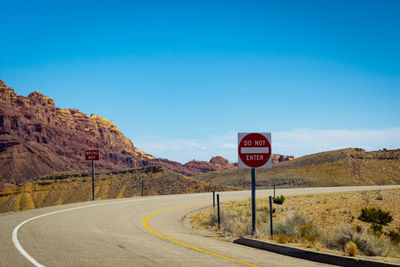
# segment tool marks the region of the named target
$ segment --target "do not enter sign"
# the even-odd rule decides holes
[[[238,168],[269,168],[272,166],[271,149],[271,133],[238,133]]]

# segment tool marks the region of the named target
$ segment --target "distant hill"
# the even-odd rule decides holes
[[[121,132],[114,123],[94,113],[90,117],[76,109],[64,109],[56,107],[53,100],[37,91],[32,93],[27,97],[16,94],[13,89],[0,80],[0,190],[14,186],[31,178],[62,171],[90,169],[90,162],[85,161],[84,156],[85,149],[98,149],[100,153],[100,159],[96,164],[97,169],[118,169],[135,168],[154,165],[161,165],[173,171],[190,176],[208,171],[216,171],[234,168],[234,165],[221,157],[213,157],[210,162],[202,161],[194,161],[183,165],[179,163],[165,159],[159,159],[140,150],[128,139]]]
[[[273,186],[274,180],[278,186],[335,186],[358,185],[369,185],[400,184],[400,149],[394,150],[383,150],[370,152],[357,148],[351,148],[319,153],[301,157],[293,160],[274,164],[271,169],[260,169],[256,171],[256,182],[258,186],[265,187]],[[245,188],[249,188],[250,182],[250,169],[237,169],[218,172],[212,172],[196,175],[195,178],[201,180],[219,184],[239,186]]]
[[[122,170],[118,171],[102,171],[96,175],[95,188],[95,199],[109,199],[141,196],[141,184],[143,179],[145,196],[153,195],[176,194],[203,192],[234,190],[240,189],[231,186],[217,185],[187,177],[169,170],[160,166],[151,166],[142,168]],[[0,193],[0,212],[16,211],[43,207],[71,203],[87,201],[91,200],[91,173],[87,171],[85,172],[68,172],[45,176],[5,190]]]

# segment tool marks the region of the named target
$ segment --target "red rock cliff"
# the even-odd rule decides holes
[[[113,122],[94,114],[89,117],[85,114],[76,109],[61,109],[56,107],[53,100],[37,91],[33,92],[27,97],[16,94],[12,88],[8,88],[4,82],[0,80],[0,191],[5,188],[38,176],[64,171],[88,169],[91,163],[84,160],[84,153],[86,149],[98,149],[100,153],[100,159],[96,164],[96,168],[105,169],[135,168],[150,165],[162,165],[171,170],[187,175],[192,175],[211,170],[217,170],[231,167],[225,159],[213,160],[205,168],[202,164],[182,164],[164,159],[158,159],[137,149],[119,130]]]
[[[11,185],[33,177],[58,171],[75,170],[86,168],[89,164],[84,159],[84,149],[100,149],[101,160],[95,164],[100,168],[117,168],[140,167],[146,165],[146,162],[155,158],[134,147],[131,141],[124,136],[113,123],[93,113],[90,117],[76,109],[61,109],[56,107],[53,100],[36,91],[25,97],[16,94],[12,88],[8,88],[4,82],[0,80],[0,181],[4,185]]]

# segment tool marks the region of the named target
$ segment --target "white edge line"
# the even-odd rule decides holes
[[[25,224],[36,219],[50,215],[69,211],[74,210],[91,207],[98,206],[117,204],[125,202],[138,201],[142,201],[148,199],[154,199],[154,197],[152,198],[127,200],[125,201],[112,202],[95,204],[91,205],[84,206],[72,208],[56,211],[44,214],[29,218],[22,222],[17,226],[14,229],[12,233],[12,238],[14,245],[19,252],[30,262],[35,266],[38,267],[44,267],[44,265],[35,260],[32,256],[27,253],[21,245],[18,239],[18,232],[21,227]],[[158,198],[160,197],[155,197]]]

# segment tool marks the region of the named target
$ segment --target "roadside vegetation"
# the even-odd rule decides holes
[[[282,194],[281,196],[273,197],[273,203],[275,204],[282,205],[285,199],[285,198]]]
[[[120,170],[105,170],[96,172],[95,181],[95,199],[111,199],[141,196],[143,183],[143,196],[157,195],[176,194],[202,192],[209,192],[213,190],[223,191],[240,189],[230,186],[216,185],[206,182],[193,179],[171,171],[162,166],[148,166],[143,168]],[[44,207],[64,204],[82,202],[91,200],[92,190],[91,173],[86,171],[67,172],[44,176],[5,190],[0,193],[0,213],[5,212],[17,211]]]
[[[256,238],[307,248],[311,248],[320,251],[334,251],[351,256],[361,255],[368,256],[376,256],[400,259],[400,189],[341,193],[286,197],[281,196],[274,199],[279,199],[273,207],[273,229],[274,235],[272,241],[269,232],[269,203],[268,196],[262,199],[258,199],[256,204],[257,210]],[[209,230],[226,239],[233,239],[241,237],[252,237],[251,232],[251,211],[250,200],[245,201],[235,201],[223,203],[221,207],[221,221],[220,228],[218,228],[216,211],[212,208],[203,209],[192,216],[191,221],[194,228]]]

